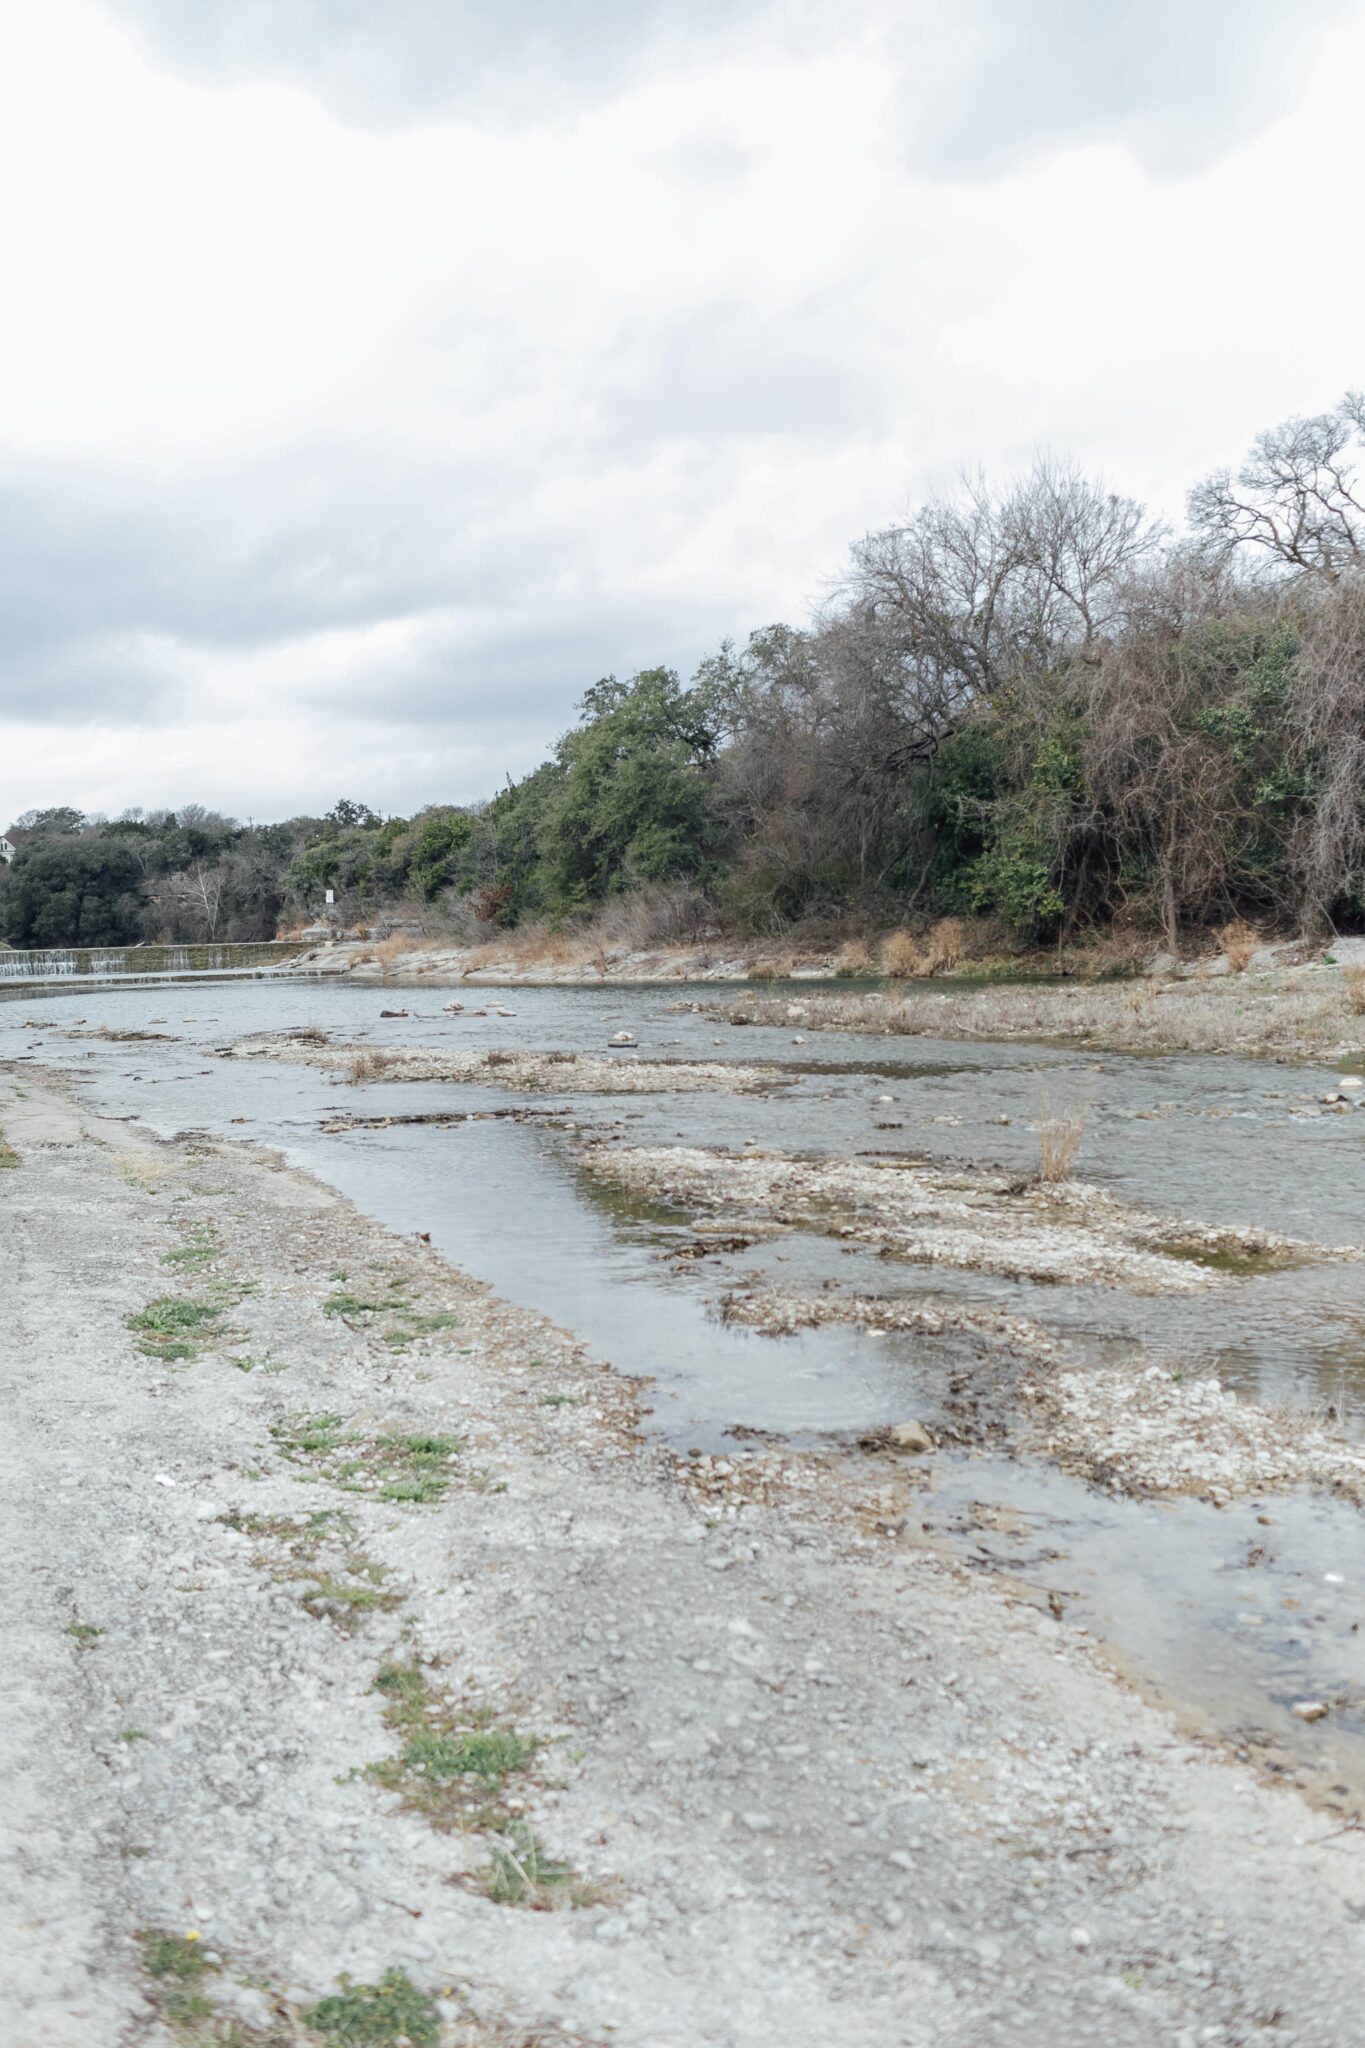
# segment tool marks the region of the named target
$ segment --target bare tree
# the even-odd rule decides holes
[[[1063,659],[1088,656],[1121,617],[1126,586],[1163,539],[1139,503],[1108,492],[1075,470],[1044,459],[1019,484],[997,499],[980,478],[965,481],[960,499],[931,501],[903,525],[869,536],[854,548],[851,570],[840,591],[844,632],[859,643],[865,674],[897,698],[901,764],[929,760],[973,706],[1028,672],[1049,672]]]
[[[1330,920],[1333,905],[1348,897],[1365,895],[1365,574],[1341,581],[1308,615],[1296,668],[1293,720],[1311,769],[1315,795],[1296,848],[1306,919],[1320,926]]]
[[[223,864],[208,865],[199,859],[192,867],[176,872],[168,878],[162,893],[163,902],[180,914],[174,921],[187,923],[198,935],[211,942],[216,938],[227,878]]]
[[[1365,394],[1349,393],[1334,410],[1313,416],[1292,418],[1258,436],[1244,465],[1235,473],[1219,470],[1191,491],[1189,503],[1190,522],[1205,549],[1217,558],[1245,548],[1257,551],[1280,573],[1334,582],[1365,565],[1365,486],[1357,478],[1354,451],[1365,447]]]

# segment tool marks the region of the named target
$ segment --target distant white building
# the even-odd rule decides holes
[[[8,838],[0,836],[0,860],[7,864],[12,862],[16,849]]]

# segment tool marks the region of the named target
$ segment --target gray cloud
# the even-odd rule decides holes
[[[971,19],[979,32],[969,71],[923,107],[906,145],[914,162],[947,175],[974,177],[1005,171],[1021,159],[1065,142],[1122,141],[1155,170],[1175,174],[1198,167],[1284,110],[1294,77],[1310,60],[1317,32],[1354,5],[1356,0],[1304,0],[1290,9],[1280,0],[1146,0],[1144,5],[1109,5],[1103,0],[979,0]]]
[[[243,81],[269,77],[300,85],[321,95],[347,119],[389,125],[459,111],[487,118],[541,117],[565,100],[607,97],[635,74],[646,53],[679,39],[714,33],[736,14],[726,0],[497,0],[285,0],[111,0],[113,12],[136,28],[158,53],[201,79]]]
[[[1099,0],[968,0],[954,19],[962,34],[958,60],[941,47],[942,11],[924,0],[590,0],[383,0],[105,0],[159,58],[209,82],[279,79],[316,93],[349,120],[391,126],[455,112],[481,122],[557,118],[687,56],[722,52],[752,39],[798,51],[848,44],[863,30],[879,36],[897,73],[906,157],[922,170],[949,177],[987,177],[1059,144],[1118,138],[1163,173],[1203,163],[1280,112],[1292,74],[1310,57],[1316,32],[1357,0],[1167,0],[1122,6]],[[705,180],[740,175],[745,159],[732,138],[687,145],[678,155],[679,172]]]
[[[411,630],[411,644],[391,655],[359,642],[343,676],[310,677],[302,660],[289,697],[293,707],[348,720],[381,712],[387,725],[420,727],[429,737],[488,747],[521,766],[549,743],[586,687],[609,668],[624,673],[659,661],[689,667],[734,622],[700,619],[666,603],[624,605],[574,574],[583,536],[543,530],[515,546],[473,530],[497,491],[516,491],[515,476],[388,465],[381,459],[294,448],[261,465],[211,474],[148,496],[138,482],[68,465],[35,464],[11,473],[0,493],[0,712],[69,727],[95,719],[164,726],[185,715],[185,689],[206,657],[279,650],[305,635],[399,620]]]

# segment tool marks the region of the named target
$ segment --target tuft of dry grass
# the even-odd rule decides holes
[[[919,947],[913,935],[905,930],[897,930],[887,935],[882,944],[880,962],[883,973],[891,978],[902,979],[914,976],[922,971]]]
[[[1365,965],[1354,965],[1344,968],[1343,973],[1348,1008],[1353,1015],[1365,1015]]]
[[[1045,1090],[1042,1095],[1037,1133],[1039,1157],[1039,1179],[1046,1184],[1058,1184],[1068,1180],[1085,1132],[1088,1112],[1086,1106],[1077,1101],[1072,1101],[1059,1110],[1054,1109]]]
[[[963,920],[946,916],[935,923],[925,936],[922,952],[923,971],[932,976],[949,971],[958,965],[966,954],[968,929]]]
[[[384,1078],[390,1069],[391,1063],[389,1056],[381,1052],[366,1051],[357,1054],[351,1062],[347,1075],[349,1085],[357,1085]]]
[[[1256,929],[1241,919],[1235,919],[1223,926],[1216,934],[1221,953],[1231,973],[1238,974],[1245,972],[1261,943],[1261,938]]]
[[[846,942],[840,949],[833,962],[833,972],[840,977],[857,977],[871,975],[875,970],[875,962],[866,944],[860,938]]]
[[[417,943],[409,936],[401,934],[392,934],[386,938],[375,943],[372,949],[372,957],[383,968],[390,968],[401,958],[417,949]]]

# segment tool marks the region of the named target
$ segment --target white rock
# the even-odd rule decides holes
[[[896,1449],[911,1454],[930,1453],[936,1449],[936,1441],[930,1431],[921,1423],[910,1421],[891,1426],[887,1434],[887,1441]]]
[[[1330,1710],[1325,1702],[1314,1700],[1301,1700],[1293,1703],[1291,1709],[1294,1715],[1305,1722],[1314,1722],[1326,1717]]]

